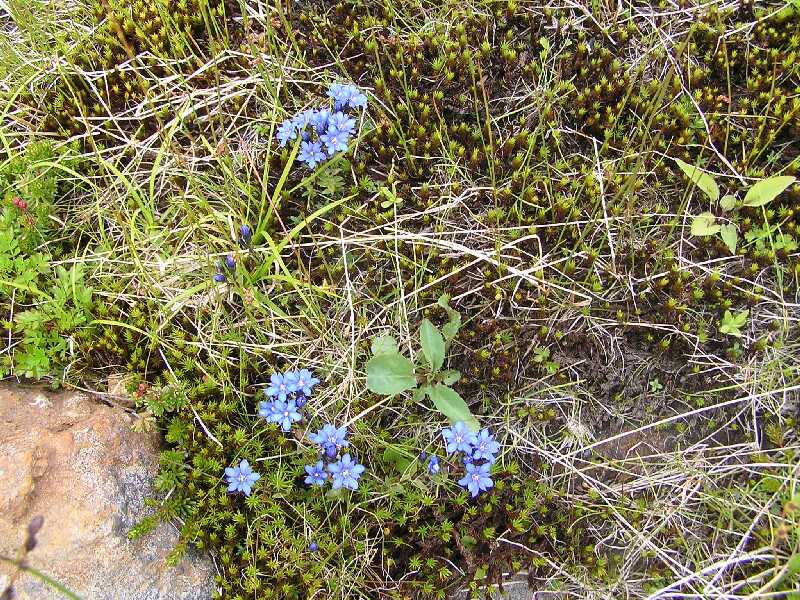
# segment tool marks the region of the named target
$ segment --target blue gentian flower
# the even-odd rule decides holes
[[[281,147],[284,147],[291,140],[295,139],[297,136],[297,130],[293,120],[285,120],[278,129],[276,136]]]
[[[334,83],[330,85],[327,95],[334,101],[335,110],[344,110],[347,106],[350,94],[345,85],[337,83]]]
[[[265,394],[271,397],[275,397],[284,402],[287,400],[287,395],[296,391],[291,386],[290,382],[286,381],[285,376],[276,372],[270,376],[270,383],[265,390]]]
[[[246,224],[240,226],[239,232],[242,240],[248,243],[252,235],[252,232],[250,226]]]
[[[325,424],[318,432],[309,436],[310,440],[324,449],[327,455],[331,458],[335,456],[339,449],[350,446],[346,438],[346,427],[337,428],[331,424]]]
[[[280,400],[273,401],[274,407],[274,412],[269,415],[268,421],[280,424],[281,428],[284,432],[289,432],[293,423],[301,420],[303,418],[298,411],[294,400],[289,400],[285,402]]]
[[[298,160],[306,164],[309,168],[313,168],[318,164],[324,161],[326,157],[324,152],[322,150],[322,146],[320,142],[303,141],[298,155]]]
[[[233,256],[229,255],[225,257],[224,263],[226,268],[232,271],[235,270],[236,266],[235,260]]]
[[[427,470],[432,475],[438,474],[440,470],[440,466],[438,457],[434,455],[431,455],[429,460]]]
[[[328,475],[325,469],[323,461],[319,460],[315,465],[306,465],[305,470],[307,474],[305,481],[306,485],[323,486],[327,479]]]
[[[242,460],[238,466],[225,468],[225,473],[228,485],[227,492],[241,492],[248,497],[251,493],[251,488],[261,477],[258,473],[254,472],[250,466],[247,460]]]
[[[213,277],[214,281],[218,283],[222,283],[226,281],[226,277],[224,273],[218,272]]]
[[[355,120],[342,112],[335,112],[332,116],[330,122],[332,127],[334,127],[337,131],[345,133],[349,136],[355,132]]]
[[[348,146],[349,136],[346,132],[341,132],[330,126],[326,132],[319,137],[324,144],[329,156],[332,156],[338,152],[347,150]]]
[[[368,100],[366,95],[360,91],[357,87],[351,85],[349,90],[350,94],[347,103],[350,108],[357,108],[366,109]]]
[[[316,111],[308,110],[296,114],[292,121],[296,129],[300,133],[302,141],[308,141],[311,139],[311,135],[307,128],[308,126],[313,124]]]
[[[348,489],[355,490],[358,488],[358,480],[366,468],[362,465],[354,462],[348,453],[343,456],[340,461],[328,465],[328,470],[331,474],[333,479],[332,485],[332,489],[339,489],[343,487]]]
[[[271,422],[278,422],[273,420],[273,416],[275,419],[278,412],[278,407],[274,401],[267,402],[263,401],[259,403],[258,412],[259,416],[266,419]]]
[[[449,454],[460,451],[466,454],[471,455],[473,447],[477,441],[477,437],[463,422],[459,421],[453,425],[451,429],[445,428],[442,433],[446,441],[446,449]]]
[[[316,111],[312,110],[306,110],[296,114],[292,119],[292,122],[294,126],[298,131],[302,131],[305,127],[313,123],[313,121]]]
[[[483,428],[477,435],[473,450],[472,458],[478,460],[482,459],[487,461],[490,463],[494,463],[496,459],[496,455],[500,449],[500,445],[494,438],[486,428]]]
[[[315,542],[311,542],[308,548],[310,552],[317,552],[318,548],[318,544]]]
[[[366,108],[367,102],[367,97],[355,86],[351,84],[346,85],[335,83],[329,87],[327,95],[334,100],[336,110],[342,110],[348,108]]]
[[[329,125],[330,113],[327,109],[321,109],[315,113],[312,119],[312,123],[315,128],[317,133],[321,135],[321,134],[325,133]]]
[[[301,369],[301,370],[289,372],[285,376],[286,380],[290,382],[296,392],[301,392],[309,397],[312,393],[312,388],[321,381],[314,377],[311,371],[307,369]]]
[[[481,492],[493,487],[493,482],[489,475],[491,465],[488,463],[479,464],[472,463],[466,465],[466,474],[462,479],[458,481],[459,485],[469,490],[473,498]]]

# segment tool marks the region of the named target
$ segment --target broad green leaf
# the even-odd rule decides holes
[[[694,217],[691,224],[691,235],[696,236],[702,236],[713,235],[720,231],[720,226],[716,222],[716,217],[708,211]]]
[[[413,363],[398,353],[376,355],[368,361],[366,366],[367,372],[367,387],[372,392],[385,395],[394,395],[417,386]]]
[[[398,344],[394,337],[390,335],[385,335],[374,338],[371,343],[371,351],[374,356],[382,354],[398,354]]]
[[[443,295],[437,300],[437,304],[441,307],[445,309],[449,317],[449,321],[443,326],[442,331],[447,342],[452,341],[456,336],[461,325],[461,316],[462,315],[449,306],[449,298],[447,295]]]
[[[732,224],[725,224],[720,226],[720,230],[719,232],[722,239],[732,254],[735,254],[738,240],[738,234],[736,225],[731,223]]]
[[[387,463],[393,463],[397,470],[400,474],[404,473],[413,460],[414,456],[404,449],[396,446],[388,446],[383,453],[383,461]]]
[[[442,367],[445,356],[445,343],[444,339],[439,331],[428,319],[423,319],[420,329],[420,340],[423,353],[431,366],[433,372],[437,372]]]
[[[707,195],[712,202],[716,202],[719,197],[719,189],[713,177],[712,176],[696,167],[676,158],[675,161],[679,167],[689,178],[693,182]]]
[[[732,195],[729,194],[724,196],[720,200],[720,206],[724,211],[728,211],[733,209],[736,205],[736,198]]]
[[[740,312],[733,318],[732,322],[734,326],[738,328],[744,326],[744,325],[749,314],[749,310],[745,310]]]
[[[428,396],[431,390],[431,386],[427,384],[423,384],[414,390],[412,396],[414,402],[422,402],[427,394]]]
[[[450,369],[443,372],[441,380],[446,385],[451,385],[455,383],[460,380],[461,374],[459,371]]]
[[[431,389],[430,396],[436,409],[446,416],[453,423],[462,421],[474,431],[477,431],[480,427],[478,421],[471,413],[466,403],[456,391],[446,385],[438,384]]]
[[[743,201],[744,206],[756,207],[765,205],[774,199],[787,188],[795,182],[795,178],[790,176],[775,176],[758,181],[749,189]]]
[[[800,554],[794,554],[787,563],[787,571],[786,576],[791,577],[800,572]]]

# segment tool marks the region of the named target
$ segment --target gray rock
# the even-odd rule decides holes
[[[28,555],[28,562],[86,600],[207,600],[213,595],[215,570],[210,558],[190,554],[175,568],[166,567],[164,561],[179,537],[174,527],[163,523],[152,533],[133,543],[126,538],[128,530],[150,511],[143,503],[152,492],[152,481],[158,470],[159,436],[133,433],[129,416],[121,410],[97,403],[84,394],[66,393],[52,394],[0,385],[0,555],[15,556],[24,539],[26,526],[36,514],[45,517],[36,548]],[[25,573],[15,583],[16,597],[21,600],[56,600],[64,597]],[[0,562],[0,592],[5,588],[11,570]]]

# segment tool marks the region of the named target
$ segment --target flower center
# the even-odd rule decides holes
[[[288,417],[289,414],[288,411],[286,411],[282,414],[286,417]]]
[[[472,479],[474,480],[472,481],[478,482],[479,480],[479,476],[477,474],[473,474]]]
[[[461,443],[463,440],[462,436],[456,436],[455,440],[457,443]]]
[[[240,482],[244,482],[245,480],[245,476],[242,474],[239,475],[239,480]]]
[[[344,470],[342,473],[343,478],[348,478],[350,475],[350,471],[348,470]]]

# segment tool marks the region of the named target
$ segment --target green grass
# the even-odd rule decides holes
[[[159,427],[167,440],[152,516],[132,531],[143,536],[161,518],[182,530],[174,562],[192,545],[214,553],[225,598],[439,598],[463,589],[478,592],[520,572],[536,589],[564,591],[583,598],[788,598],[797,585],[798,403],[798,233],[800,185],[795,183],[763,207],[723,208],[690,183],[674,159],[700,167],[741,204],[752,183],[771,176],[798,176],[800,8],[780,1],[754,7],[706,3],[548,6],[525,1],[293,3],[190,1],[117,0],[66,4],[9,2],[0,57],[3,95],[0,266],[4,376],[105,389],[108,376],[124,373],[137,398],[137,427]],[[448,423],[425,396],[373,394],[365,377],[373,339],[390,334],[424,373],[416,332],[425,318],[441,328],[449,316],[436,302],[445,294],[463,322],[443,366],[461,372],[453,387],[504,448],[493,470],[495,489],[472,500],[456,483],[464,466],[445,457],[440,431]],[[348,152],[309,172],[274,140],[278,125],[299,110],[321,105],[333,81],[352,81],[368,92],[369,103]],[[317,454],[306,436],[328,421],[348,426],[352,451],[367,468],[358,492],[338,494],[305,489],[301,475]],[[309,367],[324,381],[303,410],[305,419],[288,435],[257,417],[257,403],[272,371]],[[226,494],[223,469],[246,457],[263,477],[249,499]],[[718,235],[691,235],[692,220],[707,210],[738,233],[735,254]],[[444,473],[431,478],[416,457],[422,451],[441,457]],[[231,254],[238,266],[223,285],[213,282],[218,263]],[[255,231],[247,249],[236,242],[243,222]],[[746,310],[748,315],[732,335],[722,322]],[[27,200],[33,224],[12,201]],[[19,276],[44,261],[35,281]],[[83,277],[57,280],[60,269]]]

